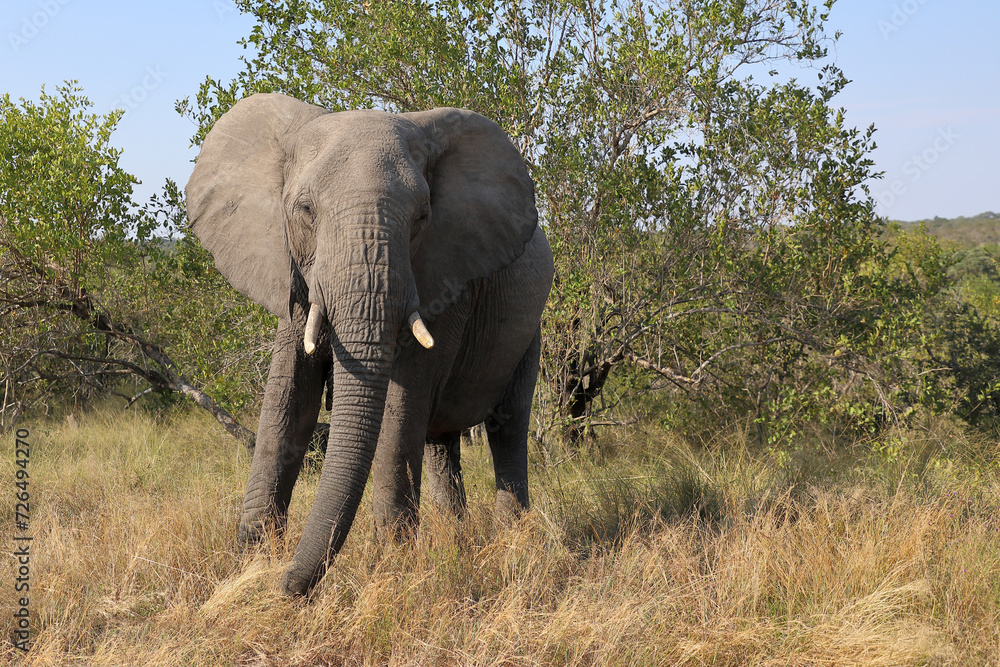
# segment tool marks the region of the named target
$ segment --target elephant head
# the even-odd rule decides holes
[[[423,324],[418,286],[461,285],[501,269],[519,256],[537,225],[533,186],[521,157],[499,126],[474,113],[453,108],[395,115],[375,110],[333,112],[278,94],[257,94],[242,100],[218,120],[205,140],[186,191],[190,224],[232,286],[280,317],[288,318],[295,303],[310,309],[303,342],[305,352],[313,352],[319,327],[329,323],[334,393],[330,440],[315,502],[283,584],[286,593],[307,593],[320,579],[347,536],[369,475],[381,425],[392,364],[401,328],[408,325],[425,348],[433,345],[433,322]]]

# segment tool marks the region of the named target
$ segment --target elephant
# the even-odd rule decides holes
[[[540,355],[540,319],[553,279],[553,258],[534,204],[534,186],[522,156],[499,125],[474,112],[450,107],[402,114],[376,110],[331,111],[278,93],[258,93],[242,99],[218,119],[205,138],[186,189],[189,224],[231,286],[279,317],[237,539],[244,550],[259,541],[266,530],[284,531],[291,494],[325,394],[331,429],[315,501],[280,587],[288,595],[310,595],[342,547],[356,515],[369,475],[373,482],[372,505],[379,531],[417,526],[423,461],[432,501],[460,515],[465,505],[459,446],[461,431],[486,421],[495,476],[497,512],[516,513],[528,507],[527,432]]]

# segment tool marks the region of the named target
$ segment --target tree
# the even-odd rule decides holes
[[[1000,250],[995,243],[987,245],[982,242],[998,238],[991,231],[993,214],[986,213],[976,218],[953,221],[937,219],[930,224],[893,225],[891,240],[898,250],[896,260],[922,289],[919,337],[919,353],[909,360],[916,370],[909,375],[919,379],[907,388],[915,403],[925,405],[938,412],[954,414],[974,426],[995,428],[1000,416],[1000,277],[997,270]]]
[[[520,147],[536,181],[538,207],[557,261],[556,281],[544,321],[541,406],[544,418],[578,440],[599,417],[641,387],[668,388],[673,399],[723,418],[750,413],[768,441],[787,436],[791,422],[837,403],[835,385],[862,387],[843,414],[893,409],[879,355],[905,353],[904,337],[874,351],[875,338],[900,329],[904,312],[888,269],[891,254],[879,238],[882,227],[868,192],[873,132],[846,127],[842,112],[830,105],[848,81],[826,58],[824,24],[832,4],[776,0],[451,0],[380,3],[331,0],[271,2],[239,0],[237,4],[258,21],[246,43],[257,49],[237,78],[228,84],[207,78],[193,103],[184,99],[177,107],[200,124],[196,142],[234,101],[251,92],[278,91],[333,109],[373,107],[399,112],[446,105],[470,108],[500,123]],[[819,81],[814,87],[777,75],[778,63],[803,65]]]
[[[172,356],[150,334],[173,308],[163,292],[191,256],[183,239],[178,250],[156,235],[165,219],[152,208],[136,208],[131,196],[136,179],[118,166],[120,151],[110,146],[110,138],[122,112],[102,116],[89,113],[91,104],[74,84],[66,84],[51,95],[42,90],[39,102],[0,98],[0,306],[4,324],[0,332],[0,381],[3,385],[2,416],[7,427],[29,404],[47,399],[54,391],[82,398],[95,392],[118,394],[130,404],[151,391],[184,394],[209,411],[235,436],[251,444],[253,434],[238,424],[227,411],[186,376]],[[176,187],[168,183],[167,198],[178,199]],[[161,198],[162,212],[172,210]],[[198,274],[188,266],[186,277]]]

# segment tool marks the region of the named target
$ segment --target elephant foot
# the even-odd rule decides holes
[[[309,567],[300,562],[297,554],[284,574],[280,583],[280,592],[287,596],[312,598],[318,584],[327,570],[329,563],[324,560],[317,569],[310,571]]]
[[[448,489],[443,492],[431,494],[432,500],[437,508],[442,512],[455,518],[460,521],[465,519],[467,512],[467,501],[464,493],[464,489],[456,490]]]
[[[239,553],[244,554],[254,549],[262,540],[263,534],[262,530],[241,525],[238,530],[237,539],[237,549]]]
[[[434,439],[429,439],[425,446],[424,461],[428,473],[425,484],[433,502],[439,509],[460,519],[465,518],[467,502],[460,460],[460,433],[456,432]]]
[[[381,543],[399,544],[411,542],[416,538],[419,527],[419,515],[414,511],[401,511],[393,516],[378,518],[376,522],[376,537]]]
[[[240,553],[246,553],[253,550],[264,541],[266,535],[272,534],[279,539],[284,535],[286,522],[283,517],[272,516],[268,518],[249,521],[242,521],[237,531],[237,548]]]
[[[527,493],[518,493],[505,489],[497,489],[495,505],[497,516],[500,518],[518,519],[528,508],[528,504]]]

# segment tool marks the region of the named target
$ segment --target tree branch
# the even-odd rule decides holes
[[[254,432],[243,426],[210,396],[186,379],[166,352],[159,346],[150,342],[131,327],[112,320],[107,314],[95,308],[92,299],[84,289],[76,290],[63,283],[57,282],[51,286],[56,290],[55,298],[44,299],[36,298],[30,300],[32,307],[47,307],[67,313],[87,323],[97,331],[107,336],[124,341],[137,348],[141,354],[159,366],[162,372],[154,371],[125,360],[68,354],[59,350],[46,350],[39,353],[67,360],[112,364],[126,369],[144,379],[159,391],[173,391],[185,395],[212,415],[228,433],[249,449],[253,449],[256,437]],[[126,400],[130,406],[139,396]]]

